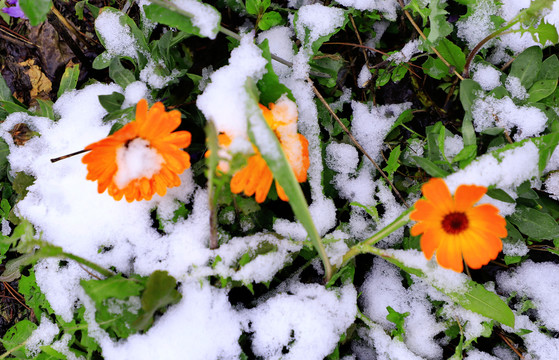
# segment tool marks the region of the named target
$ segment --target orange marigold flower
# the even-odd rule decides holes
[[[262,105],[259,105],[267,122],[270,126],[278,138],[289,163],[294,172],[298,182],[303,182],[307,180],[307,172],[310,165],[308,150],[308,140],[302,135],[297,133],[297,114],[296,105],[290,100],[282,97],[276,104],[270,103],[268,108]],[[248,196],[255,195],[255,200],[259,203],[263,202],[266,198],[273,181],[273,175],[261,154],[255,148],[255,154],[249,157],[247,165],[233,175],[230,185],[231,192],[237,194],[243,192]],[[279,198],[285,201],[289,200],[283,189],[276,181],[276,188]],[[232,143],[227,135],[223,134],[219,136],[220,145]]]
[[[137,103],[135,120],[129,123],[119,130],[104,139],[89,145],[84,150],[92,150],[82,158],[82,162],[87,164],[88,173],[86,179],[98,182],[98,192],[103,193],[107,188],[109,194],[116,200],[121,200],[123,195],[129,203],[135,200],[150,200],[155,192],[161,196],[165,195],[168,187],[175,187],[180,185],[181,181],[178,175],[190,166],[190,155],[181,149],[188,147],[191,141],[191,134],[187,131],[172,132],[181,124],[181,113],[176,110],[165,112],[164,105],[160,102],[155,103],[148,111],[148,102],[143,98]]]
[[[410,215],[410,219],[418,221],[411,229],[411,235],[416,236],[422,234],[420,244],[426,258],[430,259],[436,250],[437,262],[443,267],[459,272],[463,271],[463,259],[470,268],[477,269],[496,258],[502,249],[502,243],[501,239],[507,235],[506,222],[495,206],[488,204],[475,205],[487,191],[486,187],[473,185],[459,185],[453,197],[443,179],[437,178],[432,178],[421,188],[425,199],[418,200],[415,205],[415,209]]]

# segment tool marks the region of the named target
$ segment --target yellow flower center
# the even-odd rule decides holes
[[[442,223],[442,227],[445,232],[449,234],[455,235],[460,233],[464,231],[468,228],[469,222],[467,217],[465,213],[461,212],[453,212],[444,216]]]

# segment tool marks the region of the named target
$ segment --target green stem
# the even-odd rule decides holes
[[[371,237],[363,242],[360,243],[353,246],[343,257],[341,268],[347,264],[352,258],[361,253],[367,252],[371,253],[375,253],[376,248],[372,246],[392,233],[409,222],[409,214],[415,208],[411,207],[405,211],[396,219],[391,223],[376,233]]]
[[[110,270],[106,269],[101,266],[81,257],[78,256],[70,253],[62,252],[61,256],[64,257],[71,259],[96,271],[102,275],[106,277],[111,277],[117,274],[115,274],[115,273]]]
[[[24,346],[25,346],[28,340],[28,339],[18,345],[12,348],[5,353],[1,355],[0,354],[0,359],[3,359],[8,357],[9,355],[18,350]]]

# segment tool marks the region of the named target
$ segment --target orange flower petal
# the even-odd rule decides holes
[[[143,99],[138,102],[136,109],[136,120],[128,124],[113,134],[104,139],[89,145],[84,149],[92,151],[82,157],[82,162],[86,164],[88,172],[86,178],[89,180],[98,181],[98,189],[100,193],[106,190],[116,201],[125,197],[127,201],[142,200],[150,200],[155,192],[162,196],[166,193],[166,188],[180,185],[180,178],[177,176],[190,166],[190,156],[180,149],[189,146],[192,136],[186,131],[170,133],[180,125],[181,117],[180,112],[175,110],[167,113],[162,103],[156,103],[148,110],[147,100]],[[128,142],[137,138],[141,138],[149,142],[150,147],[158,152],[165,161],[159,170],[149,178],[144,177],[137,179],[133,179],[121,190],[114,181],[118,171],[117,158],[117,150],[125,152]]]
[[[456,211],[463,212],[470,208],[481,199],[486,192],[487,188],[481,186],[471,185],[460,185],[456,190],[454,197],[456,205]]]
[[[424,233],[420,240],[420,244],[422,251],[427,259],[431,259],[435,251],[439,247],[441,240],[440,234],[437,234],[437,230],[429,230]]]
[[[436,252],[437,262],[444,268],[451,269],[457,272],[462,272],[463,270],[462,252],[460,240],[458,242],[455,235],[450,239],[442,240]]]
[[[453,207],[453,200],[451,195],[446,184],[443,179],[437,178],[431,178],[427,183],[422,186],[422,191],[425,198],[435,206],[440,209],[449,212]]]
[[[255,199],[257,203],[262,203],[266,198],[268,194],[273,181],[273,175],[271,171],[266,166],[264,169],[261,180],[260,181],[257,185],[255,195]]]

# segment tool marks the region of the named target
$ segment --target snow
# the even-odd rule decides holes
[[[41,351],[40,347],[50,345],[54,339],[54,338],[60,331],[58,327],[55,323],[51,322],[46,314],[42,314],[40,324],[38,328],[34,330],[30,337],[27,340],[25,345],[27,349],[29,355],[35,356]]]
[[[421,43],[419,39],[414,40],[410,41],[404,45],[404,46],[400,51],[393,54],[388,57],[387,60],[395,62],[397,64],[408,62],[417,53],[422,52],[418,48]]]
[[[501,85],[500,79],[501,73],[495,68],[490,65],[479,63],[475,63],[472,67],[471,71],[473,74],[472,79],[480,85],[483,90],[487,91],[491,91],[496,87]]]
[[[124,189],[133,179],[147,178],[148,179],[160,171],[161,165],[165,161],[158,151],[151,147],[149,141],[139,138],[133,140],[125,146],[118,148],[116,154],[117,171],[114,180],[116,184],[120,189]]]
[[[179,8],[193,15],[191,19],[193,25],[199,28],[201,35],[211,39],[215,39],[220,26],[221,14],[213,7],[198,0],[172,0],[172,2]]]
[[[369,82],[372,77],[372,74],[367,65],[365,64],[360,71],[357,79],[357,83],[360,88],[366,88]]]

